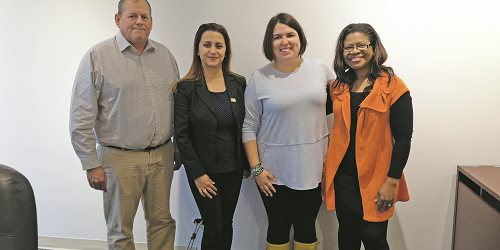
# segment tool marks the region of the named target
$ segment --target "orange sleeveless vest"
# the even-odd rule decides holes
[[[402,80],[393,74],[389,85],[386,73],[377,79],[371,92],[361,104],[358,114],[356,141],[356,161],[358,169],[358,176],[364,214],[364,220],[368,221],[377,222],[388,220],[393,214],[395,205],[383,214],[377,213],[375,199],[381,186],[385,183],[390,166],[393,145],[394,141],[391,133],[389,121],[390,113],[390,108],[408,89]],[[348,85],[342,84],[337,88],[333,88],[334,82],[331,87],[331,95],[333,102],[334,123],[330,137],[330,143],[323,171],[323,199],[327,204],[327,210],[335,210],[335,193],[333,181],[337,170],[348,148],[351,119],[350,108],[350,95]],[[398,183],[396,201],[409,201],[409,195],[405,179],[404,173]]]

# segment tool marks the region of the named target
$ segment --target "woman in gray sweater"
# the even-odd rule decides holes
[[[300,25],[290,14],[280,13],[270,20],[264,37],[263,50],[266,58],[272,62],[253,73],[246,89],[245,96],[246,113],[242,131],[245,150],[268,216],[267,249],[290,249],[290,227],[294,225],[294,249],[317,249],[318,242],[316,237],[315,222],[321,203],[321,186],[322,170],[328,146],[329,133],[326,120],[327,86],[334,78],[333,72],[319,59],[301,58],[307,46],[307,41]]]

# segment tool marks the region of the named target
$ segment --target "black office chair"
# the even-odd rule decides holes
[[[28,180],[20,173],[14,169],[0,164],[0,249],[4,250],[34,250],[38,249],[37,219],[35,199],[32,188]]]

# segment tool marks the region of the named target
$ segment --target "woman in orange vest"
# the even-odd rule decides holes
[[[323,172],[323,196],[329,210],[335,209],[339,224],[338,241],[340,250],[351,249],[360,249],[362,242],[366,250],[389,249],[387,238],[388,219],[393,215],[395,202],[410,200],[403,171],[409,155],[413,128],[413,113],[411,96],[408,89],[402,80],[395,75],[392,68],[383,65],[388,56],[376,31],[368,24],[350,24],[343,29],[337,41],[334,68],[337,78],[330,87],[333,104],[334,122],[326,161]]]

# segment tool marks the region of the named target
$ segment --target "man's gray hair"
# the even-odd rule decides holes
[[[120,0],[118,4],[118,14],[120,14],[121,15],[123,11],[123,5],[125,1],[128,1],[126,0]],[[152,10],[151,6],[148,0],[145,0],[149,7],[150,11],[150,16],[152,12]],[[138,0],[130,0],[134,2],[134,3],[140,1]]]

